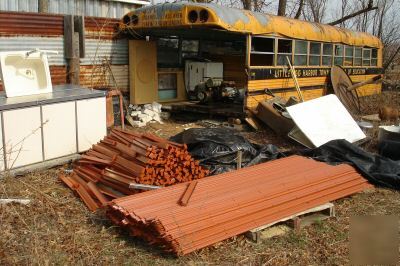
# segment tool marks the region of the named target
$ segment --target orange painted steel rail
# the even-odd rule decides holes
[[[156,136],[148,133],[142,134],[127,130],[117,129],[112,130],[110,134],[98,143],[93,145],[92,149],[85,153],[76,164],[73,171],[72,176],[60,175],[60,179],[69,187],[76,192],[91,211],[94,211],[103,206],[111,200],[125,196],[134,194],[143,191],[136,189],[131,189],[131,184],[137,184],[157,186],[163,187],[183,182],[195,180],[207,176],[209,171],[200,166],[198,161],[194,160],[189,153],[186,145],[171,142]]]
[[[350,165],[332,166],[306,158],[298,156],[289,157],[226,173],[197,180],[195,188],[190,183],[180,184],[113,200],[108,204],[107,215],[115,223],[127,229],[133,236],[140,237],[152,244],[158,244],[167,251],[180,255],[184,255],[255,228],[281,219],[288,216],[355,193],[363,190],[372,186]],[[185,194],[191,203],[183,207],[179,204]]]

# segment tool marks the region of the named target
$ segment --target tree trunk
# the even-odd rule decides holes
[[[48,13],[48,10],[49,0],[38,0],[38,12],[41,13]]]
[[[280,16],[286,16],[286,10],[287,0],[279,0],[278,12],[277,15]]]
[[[299,18],[302,12],[304,4],[304,0],[300,0],[298,9],[294,18],[297,19]]]
[[[252,7],[251,3],[251,0],[242,0],[243,8],[246,10],[251,10],[251,5]]]

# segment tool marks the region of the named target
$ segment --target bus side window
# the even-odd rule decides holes
[[[365,49],[364,47],[363,52],[363,66],[370,66],[371,64],[371,49]]]
[[[362,66],[362,49],[361,47],[357,47],[355,48],[354,59],[354,66]]]
[[[289,57],[289,60],[292,61],[292,40],[278,39],[278,46],[277,65],[283,66],[281,65],[287,65],[288,63],[286,57]]]
[[[253,66],[274,66],[275,48],[275,39],[271,38],[256,37],[252,37],[251,44],[250,65]]]
[[[300,66],[298,65],[305,66],[307,65],[308,43],[307,41],[297,41],[296,39],[295,44],[295,48],[294,65]]]
[[[345,53],[344,66],[352,66],[353,64],[354,51],[354,47],[350,46],[345,46]]]
[[[333,62],[333,45],[331,44],[324,43],[323,46],[323,53],[322,64],[325,66],[331,66]]]
[[[378,50],[376,49],[372,49],[371,62],[371,66],[377,66],[377,64]]]
[[[309,65],[312,66],[318,66],[320,65],[321,47],[321,43],[310,42],[310,48]],[[332,52],[329,53],[332,54]],[[329,65],[331,64],[330,62]]]
[[[334,65],[341,65],[339,66],[343,65],[343,56],[344,52],[343,45],[335,45],[334,54],[335,58],[334,59]]]

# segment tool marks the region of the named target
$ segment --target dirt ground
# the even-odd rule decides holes
[[[0,198],[24,198],[32,200],[29,205],[9,204],[0,206],[0,265],[41,264],[70,264],[74,265],[113,264],[144,265],[165,265],[169,264],[186,265],[208,264],[221,265],[243,264],[250,265],[336,265],[349,264],[348,250],[349,240],[349,218],[354,215],[400,215],[400,193],[389,189],[377,188],[342,199],[335,202],[336,216],[306,228],[298,233],[292,232],[266,240],[258,244],[253,243],[240,236],[225,241],[186,256],[177,258],[163,253],[158,249],[130,236],[109,222],[101,212],[91,214],[75,194],[56,178],[61,167],[45,171],[31,173],[17,178],[7,177],[0,179]],[[291,150],[301,147],[277,136],[269,130],[267,129],[257,132],[246,131],[242,134],[256,143],[273,143],[283,150]],[[202,127],[198,124],[172,120],[162,124],[153,124],[140,130],[151,131],[163,137],[167,137],[177,134],[186,128]],[[364,114],[375,113],[378,107],[384,103],[400,107],[400,93],[396,92],[362,99],[367,102]],[[367,148],[375,151],[375,142],[371,141]],[[375,136],[376,132],[372,130],[371,137]]]

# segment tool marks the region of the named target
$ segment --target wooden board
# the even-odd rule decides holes
[[[144,104],[153,102],[158,100],[158,84],[157,61],[157,49],[156,42],[152,41],[134,40],[129,40],[129,65],[130,87],[130,103],[135,104]]]
[[[245,233],[246,237],[255,242],[260,242],[262,239],[262,232],[267,229],[271,228],[275,225],[279,224],[283,222],[289,222],[292,227],[296,230],[298,230],[306,226],[319,221],[335,216],[334,204],[330,203],[327,203],[307,210],[284,218],[249,231]],[[275,235],[268,234],[271,238]],[[280,235],[279,231],[276,235]]]

